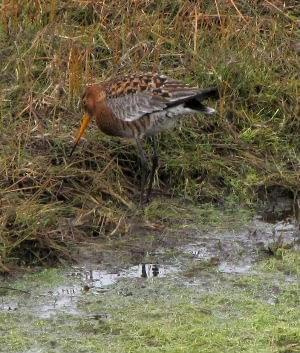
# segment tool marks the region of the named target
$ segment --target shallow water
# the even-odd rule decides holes
[[[270,252],[278,246],[299,249],[299,224],[294,220],[286,220],[271,224],[263,221],[260,217],[256,217],[252,222],[242,229],[237,230],[223,231],[218,230],[209,232],[193,231],[192,241],[173,247],[172,256],[166,256],[164,248],[154,250],[152,256],[155,261],[150,263],[127,264],[127,266],[113,269],[102,264],[83,263],[62,272],[62,279],[58,285],[36,292],[34,288],[29,289],[30,294],[8,295],[0,296],[0,310],[8,312],[26,310],[41,318],[48,318],[58,314],[64,313],[72,315],[82,315],[80,304],[88,299],[89,295],[100,293],[109,293],[114,286],[121,281],[126,281],[129,289],[132,283],[143,287],[144,281],[153,281],[157,278],[162,280],[166,278],[176,282],[181,285],[197,285],[199,289],[209,291],[214,286],[215,278],[218,273],[232,276],[251,275],[258,274],[254,268],[256,263],[265,257],[270,256]],[[131,295],[132,288],[122,294]],[[293,281],[293,276],[287,276],[287,280]],[[149,253],[144,257],[150,257]]]

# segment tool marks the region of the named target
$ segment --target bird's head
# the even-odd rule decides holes
[[[91,85],[86,88],[84,93],[82,97],[82,106],[84,110],[84,114],[80,128],[77,135],[75,143],[71,151],[70,156],[72,155],[75,149],[84,133],[90,122],[97,114],[97,107],[99,103],[105,99],[105,93],[101,86],[97,85]]]

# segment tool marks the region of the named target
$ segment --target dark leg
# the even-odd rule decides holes
[[[142,147],[141,141],[138,139],[136,139],[136,142],[139,155],[141,163],[141,184],[140,201],[141,205],[143,203],[143,199],[144,195],[145,187],[148,175],[149,175],[149,167],[147,157],[143,148]]]
[[[152,167],[150,175],[149,184],[148,189],[146,195],[146,200],[148,203],[152,190],[152,189],[155,173],[158,166],[158,150],[157,137],[155,136],[152,137],[153,145],[153,152],[152,163]]]

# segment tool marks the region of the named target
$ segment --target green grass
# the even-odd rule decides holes
[[[196,202],[222,202],[228,198],[251,205],[258,200],[258,194],[281,186],[295,195],[299,190],[299,135],[299,104],[298,55],[295,49],[297,38],[297,14],[299,10],[294,1],[278,2],[261,2],[250,5],[248,1],[202,1],[197,4],[181,0],[171,1],[141,0],[120,5],[118,1],[103,2],[85,1],[74,2],[50,0],[41,2],[6,0],[1,3],[0,34],[0,140],[0,195],[1,199],[0,222],[0,271],[6,272],[16,264],[44,264],[69,255],[65,244],[79,239],[106,234],[125,233],[128,229],[128,217],[137,201],[140,177],[136,152],[132,144],[107,137],[94,129],[90,130],[72,158],[68,157],[82,112],[78,105],[85,84],[130,72],[156,70],[201,87],[216,85],[220,88],[221,99],[217,106],[219,114],[211,118],[200,116],[185,121],[178,129],[162,136],[160,141],[161,161],[155,180],[155,187]]]
[[[236,200],[227,200],[222,206],[209,203],[204,203],[199,206],[193,202],[187,202],[187,200],[181,200],[175,199],[171,200],[162,198],[155,198],[144,210],[144,219],[148,222],[157,222],[167,226],[176,230],[189,227],[192,228],[196,225],[203,230],[214,229],[227,229],[230,227],[235,228],[242,227],[250,221],[254,214],[254,210],[249,208],[242,208],[236,209],[235,204]]]

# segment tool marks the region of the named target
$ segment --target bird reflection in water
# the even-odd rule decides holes
[[[159,268],[157,264],[141,264],[141,277],[146,278],[153,277],[157,277],[159,274]]]

